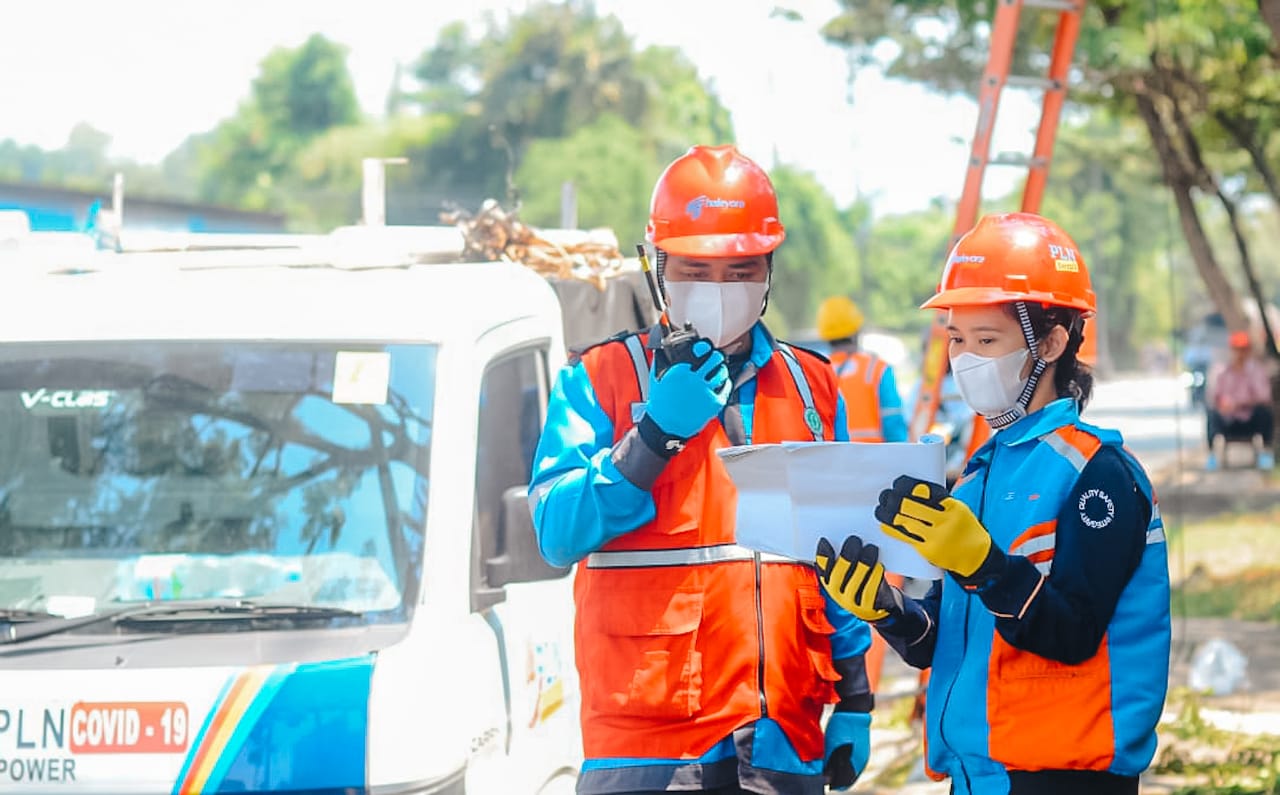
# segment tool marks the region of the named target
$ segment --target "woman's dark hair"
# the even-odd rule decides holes
[[[1092,368],[1078,359],[1078,354],[1084,339],[1083,332],[1084,321],[1079,311],[1059,306],[1047,305],[1026,302],[1025,306],[1036,340],[1044,340],[1054,326],[1061,326],[1068,332],[1068,339],[1062,354],[1055,362],[1053,385],[1058,398],[1071,397],[1076,401],[1078,409],[1082,410],[1091,398],[1093,383]],[[1005,309],[1014,319],[1019,320],[1015,304],[1005,304]]]

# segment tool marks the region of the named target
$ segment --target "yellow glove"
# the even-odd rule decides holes
[[[815,561],[822,585],[834,601],[850,613],[868,622],[874,622],[901,614],[903,610],[903,597],[901,591],[886,581],[884,567],[878,558],[878,548],[873,544],[864,544],[858,536],[849,536],[845,541],[838,557],[829,540],[824,537],[819,540]]]
[[[888,535],[910,543],[928,562],[962,577],[969,577],[978,571],[992,550],[992,541],[988,532],[965,504],[951,496],[943,486],[904,475],[897,478],[891,488],[882,491],[875,515]]]

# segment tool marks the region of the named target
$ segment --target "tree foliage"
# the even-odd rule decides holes
[[[616,119],[637,133],[626,138],[637,152],[623,155],[625,164],[645,157],[652,173],[693,143],[715,143],[733,140],[729,114],[683,54],[671,48],[651,47],[640,51],[616,17],[599,15],[592,4],[541,2],[514,16],[489,17],[482,34],[473,38],[462,23],[446,26],[412,71],[421,88],[400,97],[400,107],[416,106],[422,113],[448,115],[456,121],[453,131],[434,141],[419,156],[432,164],[426,178],[434,189],[466,196],[507,196],[510,179],[522,192],[533,191],[532,200],[540,211],[565,177],[551,177],[553,184],[527,184],[514,178],[519,171],[527,178],[557,170],[580,173],[589,168],[611,170],[613,159],[585,160],[564,143],[579,133],[593,141],[592,125],[617,128]],[[538,145],[539,163],[525,168],[531,148]],[[632,175],[624,169],[617,187],[628,187]],[[578,202],[589,216],[608,212]],[[587,159],[602,148],[588,145]]]
[[[1280,207],[1280,196],[1271,167],[1276,151],[1276,112],[1280,99],[1274,34],[1260,13],[1257,0],[1145,0],[1096,0],[1087,4],[1076,54],[1076,77],[1070,95],[1074,102],[1142,123],[1161,166],[1161,178],[1175,198],[1181,230],[1208,295],[1234,328],[1245,324],[1237,290],[1246,285],[1259,301],[1263,300],[1239,207],[1245,190],[1265,189]],[[941,91],[975,91],[990,50],[992,4],[982,0],[841,0],[841,12],[824,27],[825,36],[867,63],[880,57],[888,73],[923,82]],[[1058,15],[1027,8],[1022,15],[1012,74],[1044,74]],[[1210,239],[1203,216],[1205,201],[1216,201],[1226,215],[1230,236],[1225,246]],[[1234,259],[1239,269],[1229,276],[1223,263]]]
[[[734,141],[731,114],[686,56],[670,47],[639,47],[617,18],[599,14],[589,2],[534,2],[518,13],[489,16],[481,25],[449,24],[395,80],[383,117],[363,117],[357,107],[343,47],[320,36],[267,54],[241,105],[213,129],[195,133],[158,165],[143,166],[111,159],[107,134],[81,124],[55,152],[0,140],[0,180],[38,181],[108,190],[112,171],[124,169],[130,191],[285,211],[295,229],[319,231],[360,219],[361,158],[403,156],[409,163],[387,168],[388,218],[392,223],[435,223],[445,202],[476,206],[486,197],[502,200],[533,225],[558,225],[563,183],[575,188],[579,225],[614,228],[625,251],[642,235],[652,185],[663,167],[693,144]],[[1249,264],[1263,287],[1280,278],[1280,196],[1272,166],[1280,154],[1276,37],[1252,0],[1138,0],[1090,1],[1043,209],[1076,235],[1100,287],[1103,348],[1120,365],[1135,363],[1143,344],[1197,318],[1172,312],[1168,280],[1178,278],[1183,309],[1209,306],[1251,286],[1242,265]],[[782,332],[811,328],[816,305],[825,295],[848,294],[862,306],[872,327],[905,332],[920,331],[931,318],[916,308],[937,286],[955,212],[944,202],[917,213],[880,218],[870,198],[840,208],[814,175],[783,164],[771,168],[789,237],[777,254],[769,320]],[[841,13],[824,27],[827,38],[848,48],[854,59],[946,92],[972,92],[989,55],[991,0],[841,0]],[[1014,72],[1043,72],[1054,15],[1026,10]],[[988,200],[989,209],[1014,209],[1017,195]]]
[[[297,48],[276,48],[263,59],[249,96],[232,116],[194,144],[198,193],[205,200],[257,208],[278,207],[282,202],[275,184],[288,173],[297,154],[314,139],[332,128],[356,123],[360,116],[344,48],[316,33]]]

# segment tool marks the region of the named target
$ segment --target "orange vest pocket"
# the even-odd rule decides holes
[[[1095,656],[1078,665],[1067,665],[1015,648],[996,632],[993,641],[988,683],[987,704],[990,756],[1011,770],[1065,769],[1106,770],[1114,758],[1114,732],[1111,708],[1111,690],[1108,642],[1105,635]]]
[[[702,657],[696,646],[703,609],[702,592],[661,593],[654,591],[611,591],[606,604],[599,604],[582,616],[583,621],[594,624],[593,630],[608,637],[609,653],[601,656],[588,677],[582,677],[588,709],[601,714],[669,718],[690,718],[701,709],[702,675]]]
[[[835,632],[835,628],[826,617],[824,597],[815,589],[803,587],[797,591],[799,609],[805,646],[815,674],[808,688],[802,689],[809,700],[824,705],[835,700],[836,691],[834,686],[840,677],[832,662],[830,636]]]

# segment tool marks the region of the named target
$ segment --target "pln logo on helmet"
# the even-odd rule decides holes
[[[741,200],[729,200],[718,198],[710,198],[704,194],[689,201],[685,209],[686,214],[693,220],[698,220],[702,215],[704,208],[724,208],[743,209],[747,204]]]

